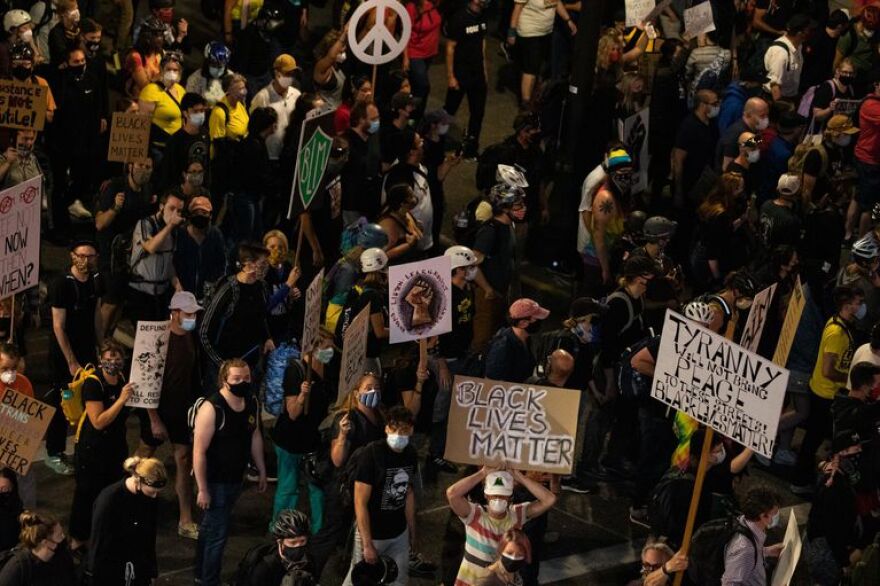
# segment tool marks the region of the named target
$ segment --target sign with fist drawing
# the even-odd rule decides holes
[[[431,337],[451,331],[451,261],[448,257],[443,256],[389,268],[389,289],[390,343],[397,343]]]

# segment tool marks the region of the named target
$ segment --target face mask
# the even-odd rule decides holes
[[[861,479],[861,474],[859,470],[859,466],[860,454],[856,453],[848,456],[841,456],[839,459],[839,473],[846,476],[850,484],[853,486],[859,483]]]
[[[151,178],[152,173],[151,169],[147,170],[141,169],[136,169],[132,171],[132,177],[134,181],[137,185],[142,186],[149,182]]]
[[[89,260],[76,258],[73,262],[73,264],[78,271],[82,273],[86,273],[90,272],[90,269],[88,261]]]
[[[515,573],[521,569],[525,564],[525,558],[518,558],[511,556],[507,554],[502,554],[501,560],[503,568],[509,573]]]
[[[713,452],[710,457],[710,464],[714,466],[722,463],[726,457],[726,451],[723,445],[718,453]]]
[[[249,381],[243,381],[236,384],[228,384],[229,390],[234,396],[242,398],[250,395],[252,391],[252,383]]]
[[[17,374],[15,370],[7,370],[0,373],[0,381],[7,385],[13,385],[17,377]]]
[[[315,358],[322,364],[329,364],[332,360],[336,351],[331,347],[318,349],[315,353]]]
[[[31,77],[32,73],[32,68],[24,66],[16,66],[12,68],[11,72],[14,77],[19,80],[25,80]]]
[[[223,75],[225,71],[225,67],[219,67],[209,66],[208,71],[210,76],[215,79],[219,78]]]
[[[381,120],[377,119],[376,120],[370,121],[367,131],[370,134],[374,134],[378,132],[380,127],[380,121]]]
[[[93,56],[97,54],[100,50],[100,41],[93,41],[85,44],[89,55]]]
[[[381,394],[377,389],[358,394],[358,399],[361,404],[368,408],[375,409],[380,404]]]
[[[867,309],[866,304],[862,303],[859,307],[855,314],[855,317],[857,320],[861,320],[865,318],[867,311]]]
[[[863,30],[863,32],[866,38],[870,38],[874,36],[875,31],[872,29],[868,29],[866,26]]]
[[[588,330],[583,323],[577,323],[573,330],[578,339],[583,343],[588,344],[594,341],[593,326],[590,326]]]
[[[757,163],[760,158],[760,151],[756,150],[752,150],[754,151],[749,151],[747,154],[747,159],[749,163]]]
[[[336,57],[336,62],[341,64],[345,62],[347,58],[347,55],[345,51],[338,53]]]
[[[210,217],[206,216],[196,215],[191,217],[189,221],[194,227],[198,229],[203,230],[207,229],[210,224]]]
[[[26,43],[31,43],[33,39],[33,30],[31,29],[27,29],[20,34],[20,39]]]
[[[465,275],[465,279],[468,281],[474,281],[478,273],[478,267],[473,266],[467,267]]]
[[[282,545],[281,550],[281,556],[289,571],[294,567],[303,565],[306,561],[306,546],[287,547]]]
[[[182,318],[180,324],[181,328],[185,331],[193,331],[196,326],[196,318]]]
[[[752,306],[753,300],[748,298],[741,298],[737,299],[735,304],[738,310],[748,310]]]
[[[780,522],[780,512],[776,511],[778,512],[771,518],[770,524],[769,522],[768,528],[774,528],[779,526]]]
[[[186,179],[189,184],[194,187],[202,187],[204,180],[204,174],[200,172],[193,173],[186,173]]]
[[[6,492],[0,493],[0,508],[6,507],[13,499],[13,494],[10,490],[10,492]]]
[[[82,65],[68,66],[67,70],[68,70],[69,74],[75,77],[79,77],[83,75],[85,68],[85,64],[80,64]]]
[[[619,50],[614,50],[609,53],[609,60],[611,63],[615,63],[619,61],[621,57],[621,54]]]
[[[402,435],[396,434],[389,434],[386,440],[389,447],[396,452],[400,452],[404,450],[407,446],[409,442],[409,436]]]
[[[32,152],[32,149],[28,147],[22,146],[18,146],[17,145],[16,150],[20,158],[26,158],[30,156]]]
[[[110,360],[108,361],[101,361],[101,368],[108,374],[112,375],[118,373],[123,367],[123,363],[120,361]]]
[[[537,320],[529,324],[525,329],[527,333],[531,334],[535,334],[539,332],[541,328],[541,321]]]
[[[449,124],[439,124],[437,130],[439,135],[445,135],[448,133],[450,126]]]
[[[488,501],[488,509],[490,513],[497,515],[503,514],[507,511],[508,507],[508,501],[504,499],[499,499],[495,498]]]
[[[292,85],[293,79],[292,77],[284,75],[280,75],[276,77],[276,80],[281,87],[286,90]]]
[[[167,84],[172,84],[176,83],[179,79],[179,74],[175,71],[170,70],[164,72],[163,77],[163,81]]]
[[[720,111],[720,106],[715,105],[717,106],[711,106],[707,114],[710,119],[714,119],[715,118],[719,115]]]
[[[757,130],[761,131],[767,128],[769,124],[769,118],[765,117],[758,119],[758,121],[756,127]]]
[[[846,75],[843,75],[839,76],[838,81],[843,85],[847,86],[851,85],[854,81],[854,76]]]
[[[191,114],[189,118],[192,125],[197,127],[201,127],[204,123],[205,119],[205,112],[197,112],[192,114]]]
[[[243,101],[246,99],[247,95],[247,90],[248,89],[244,88],[230,95],[239,101]]]
[[[834,140],[835,144],[841,147],[846,147],[851,144],[852,136],[847,134],[842,135]]]

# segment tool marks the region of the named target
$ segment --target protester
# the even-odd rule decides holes
[[[62,526],[55,518],[30,511],[24,511],[20,517],[21,531],[18,537],[21,548],[13,553],[11,557],[0,570],[0,583],[4,586],[74,586],[74,562],[67,547],[65,534]]]

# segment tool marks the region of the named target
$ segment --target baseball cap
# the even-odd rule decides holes
[[[572,302],[570,309],[570,318],[574,320],[580,320],[592,315],[602,315],[607,312],[607,306],[592,298],[588,297],[581,297]]]
[[[186,313],[195,313],[204,309],[203,307],[199,305],[193,293],[185,291],[179,291],[174,293],[169,305],[169,309],[174,310],[180,310]]]
[[[275,60],[273,66],[274,69],[283,73],[290,73],[298,69],[296,61],[290,54],[280,54]]]
[[[826,125],[826,130],[835,132],[839,132],[847,134],[853,134],[858,133],[860,129],[854,126],[850,117],[844,114],[836,114],[830,118]]]
[[[546,319],[549,315],[550,311],[542,307],[534,300],[527,298],[522,298],[513,302],[509,309],[509,314],[512,319],[525,319],[534,317],[538,319]]]
[[[800,175],[793,173],[785,173],[779,177],[777,185],[777,192],[782,195],[794,195],[800,190],[801,184]]]
[[[484,494],[487,496],[511,496],[513,492],[513,479],[511,473],[504,471],[496,471],[488,474],[485,480]]]
[[[209,198],[202,196],[195,196],[190,202],[188,206],[189,211],[193,212],[201,210],[210,213],[214,210],[211,202]]]

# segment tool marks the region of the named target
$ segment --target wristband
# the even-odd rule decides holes
[[[669,572],[666,567],[666,566],[665,562],[661,567],[663,574],[670,578],[672,578],[674,574]]]

